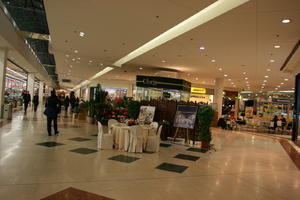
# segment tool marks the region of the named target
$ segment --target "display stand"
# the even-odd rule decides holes
[[[177,127],[175,131],[175,133],[173,139],[175,141],[179,131],[180,131],[180,129],[184,131],[186,135],[185,136],[185,142],[189,144],[190,139],[189,138],[189,129],[188,128],[178,127]]]

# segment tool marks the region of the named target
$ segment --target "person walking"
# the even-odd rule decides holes
[[[46,104],[46,109],[44,113],[47,117],[47,125],[48,135],[51,136],[51,128],[52,122],[53,120],[54,128],[54,132],[56,136],[59,132],[57,126],[57,117],[59,110],[58,105],[59,107],[59,101],[56,95],[54,90],[52,91],[51,92],[51,96],[47,99]]]
[[[24,95],[23,96],[24,109],[25,113],[27,112],[28,104],[29,104],[31,100],[31,95],[30,97],[29,91],[25,91]]]
[[[36,92],[33,98],[33,101],[32,102],[34,106],[34,112],[36,112],[39,104],[39,97],[37,93]]]
[[[70,105],[70,100],[68,96],[67,96],[64,101],[64,105],[66,113],[68,111],[69,103]]]
[[[76,102],[75,94],[73,91],[70,93],[70,98],[71,110],[73,113],[73,110],[75,106]]]

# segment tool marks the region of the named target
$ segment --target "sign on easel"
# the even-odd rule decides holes
[[[196,106],[182,105],[178,105],[177,108],[176,115],[175,113],[174,127],[183,128],[194,129],[194,127],[196,119],[197,111],[198,107]]]

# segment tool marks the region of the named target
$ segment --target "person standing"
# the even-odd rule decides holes
[[[52,122],[53,120],[54,128],[54,132],[56,136],[59,132],[57,126],[57,117],[59,110],[58,105],[59,107],[59,101],[56,95],[54,90],[52,91],[51,92],[51,96],[47,99],[46,103],[45,107],[46,106],[45,114],[47,117],[47,124],[48,136],[51,136],[51,128]]]
[[[36,92],[33,98],[33,101],[32,102],[34,106],[34,112],[36,112],[39,104],[39,97],[37,93]]]
[[[31,95],[30,97],[29,91],[25,91],[24,95],[23,96],[24,110],[26,114],[28,106],[28,105],[31,100]]]
[[[66,113],[68,111],[69,103],[70,105],[70,100],[68,96],[67,96],[64,101],[64,105]]]
[[[76,102],[75,93],[72,91],[70,94],[70,101],[71,107],[72,113],[75,106]]]

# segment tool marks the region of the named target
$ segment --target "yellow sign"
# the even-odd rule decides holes
[[[191,93],[205,94],[206,94],[206,88],[201,88],[191,87]]]

